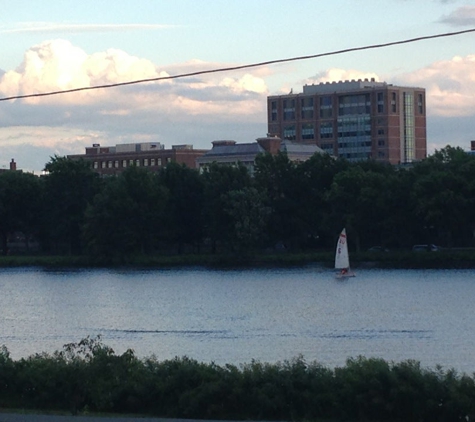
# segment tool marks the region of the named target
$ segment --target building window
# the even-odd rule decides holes
[[[332,104],[332,97],[330,96],[323,96],[321,97],[320,98],[320,117],[323,118],[331,118],[333,113],[332,112],[333,105]]]
[[[339,116],[371,114],[371,103],[370,94],[355,94],[353,95],[346,95],[339,97]]]
[[[380,146],[380,147],[385,145],[385,140],[381,139],[379,139],[378,142],[378,146]]]
[[[378,135],[383,135],[385,134],[385,130],[380,128],[379,128],[377,132]]]
[[[423,100],[423,96],[422,94],[418,94],[418,110],[419,114],[423,114],[424,113]]]
[[[296,130],[295,125],[290,125],[292,126],[288,126],[284,127],[283,136],[284,139],[287,140],[295,140],[296,138]]]
[[[371,117],[368,115],[352,115],[338,118],[338,132],[337,136],[338,142],[338,153],[340,157],[343,157],[351,161],[356,161],[369,158],[371,155],[371,148],[372,144],[371,137]]]
[[[153,166],[157,165],[156,164],[156,160],[157,159],[153,158],[149,161],[151,161],[150,165]]]
[[[134,165],[134,160],[132,159],[129,160],[129,165],[132,166]]]
[[[127,167],[127,160],[122,160],[122,167],[125,168]]]
[[[100,164],[96,161],[94,162],[93,163],[93,167],[94,169],[98,169],[98,164]]]
[[[106,168],[106,162],[104,161],[102,162],[101,163],[101,168]]]
[[[383,113],[384,111],[384,97],[383,93],[377,93],[377,109],[378,113]]]
[[[332,151],[332,153],[334,148],[333,143],[322,143],[320,146],[323,150],[328,152],[331,151]]]
[[[149,161],[148,158],[145,158],[143,164],[145,165],[143,166],[148,166],[149,165]]]
[[[303,125],[302,126],[302,133],[301,135],[302,139],[309,140],[311,140],[315,138],[314,129],[314,125],[312,124],[305,124]]]
[[[403,92],[404,108],[404,150],[403,162],[406,163],[414,161],[415,157],[415,137],[414,114],[414,100],[412,93]]]
[[[162,159],[161,158],[157,158],[157,166],[162,166]]]
[[[313,97],[308,97],[310,98],[302,98],[301,101],[301,119],[313,119],[314,105],[314,101]]]
[[[320,127],[320,138],[323,139],[333,138],[333,122],[329,121],[330,122],[321,122]]]
[[[140,167],[140,163],[141,165],[140,160],[141,159],[136,159],[135,161],[135,165],[138,167]]]
[[[108,161],[107,163],[107,167],[110,168],[112,168],[112,163],[113,165],[112,161]]]
[[[114,166],[115,168],[119,168],[119,161],[117,160],[114,161]]]
[[[283,120],[295,120],[295,99],[288,99],[283,101],[283,109],[284,107],[283,114]]]
[[[391,111],[395,113],[397,110],[396,99],[397,101],[397,96],[395,92],[392,92],[391,107]]]
[[[277,119],[277,101],[272,101],[271,104],[271,119],[272,121],[276,121]]]

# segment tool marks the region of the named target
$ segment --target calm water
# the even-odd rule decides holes
[[[280,361],[301,355],[309,361],[316,360],[328,366],[344,365],[346,358],[360,355],[380,357],[396,361],[415,359],[430,368],[437,364],[469,373],[475,372],[475,270],[453,270],[359,270],[356,278],[343,282],[336,282],[331,271],[313,267],[302,269],[214,271],[201,269],[138,271],[89,270],[85,271],[46,271],[31,269],[0,270],[0,344],[6,345],[15,359],[39,352],[51,352],[61,349],[64,344],[89,336],[102,335],[103,341],[120,354],[130,347],[141,357],[156,355],[159,360],[185,355],[206,362],[214,361],[219,364],[249,362],[253,359],[268,362]]]

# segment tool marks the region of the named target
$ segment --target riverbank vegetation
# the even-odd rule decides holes
[[[212,165],[203,172],[170,163],[157,174],[134,166],[116,177],[99,178],[85,162],[54,156],[46,166],[47,174],[39,178],[27,173],[15,172],[0,172],[0,249],[6,257],[0,263],[15,265],[11,256],[28,255],[34,260],[67,261],[60,256],[68,256],[71,264],[84,262],[93,265],[115,263],[185,261],[192,265],[199,259],[204,264],[231,260],[250,263],[267,260],[277,262],[306,261],[311,256],[331,256],[339,231],[346,226],[353,261],[397,262],[406,258],[416,266],[419,262],[446,261],[450,267],[457,261],[473,261],[475,218],[475,158],[459,148],[448,147],[406,169],[370,161],[354,163],[318,154],[304,162],[294,163],[284,154],[258,156],[253,178],[244,167]],[[445,247],[445,253],[433,258],[403,255],[415,244],[432,244]],[[376,244],[392,252],[365,257],[365,250]]]
[[[131,350],[119,355],[98,339],[86,338],[77,343],[65,345],[63,349],[52,354],[39,354],[13,361],[6,348],[0,349],[0,401],[2,408],[19,409],[26,411],[60,411],[81,414],[96,412],[122,414],[135,414],[173,418],[235,420],[354,421],[442,421],[473,420],[475,416],[475,377],[442,368],[426,369],[414,360],[396,363],[374,358],[356,358],[348,360],[345,366],[332,369],[315,362],[307,363],[301,356],[286,362],[272,364],[255,361],[238,366],[228,364],[221,366],[211,363],[201,363],[186,357],[160,361],[155,357],[138,359]]]

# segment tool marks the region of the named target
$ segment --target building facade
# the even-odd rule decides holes
[[[471,148],[469,152],[470,155],[475,155],[475,140],[472,140],[471,143]]]
[[[170,149],[166,149],[159,143],[133,143],[131,144],[119,144],[113,147],[102,147],[98,144],[86,148],[85,154],[73,155],[69,155],[68,158],[75,159],[83,159],[91,163],[92,169],[101,175],[116,175],[121,173],[127,168],[131,166],[143,167],[156,172],[171,162],[185,165],[191,168],[196,168],[196,159],[208,151],[206,150],[195,150],[192,145],[175,145]]]
[[[268,97],[268,132],[285,140],[303,144],[315,144],[332,155],[354,161],[369,159],[397,164],[414,162],[425,158],[427,153],[426,130],[426,111],[425,90],[420,88],[395,86],[382,82],[366,79],[308,85],[303,86],[303,93],[274,96]]]
[[[233,140],[221,140],[212,142],[213,148],[197,159],[197,164],[200,169],[214,163],[230,165],[236,165],[240,163],[245,166],[252,176],[254,173],[255,160],[258,154],[270,153],[274,155],[280,152],[286,153],[288,157],[291,161],[304,161],[308,159],[315,153],[325,153],[321,149],[314,144],[312,145],[298,144],[288,141],[282,141],[280,137],[265,137],[256,139],[256,142],[250,143],[237,143]]]

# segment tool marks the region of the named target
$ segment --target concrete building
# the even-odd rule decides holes
[[[254,173],[255,158],[259,154],[269,153],[275,156],[279,151],[285,152],[291,161],[304,161],[308,159],[315,153],[323,153],[325,152],[315,145],[298,144],[288,141],[283,141],[278,137],[264,137],[256,139],[256,142],[239,144],[232,140],[221,140],[212,142],[213,148],[197,159],[197,164],[199,168],[203,168],[215,162],[219,164],[236,165],[240,163],[246,167],[251,175]]]
[[[424,88],[403,87],[366,79],[308,85],[303,86],[303,93],[274,96],[268,96],[268,133],[301,144],[315,144],[336,157],[343,157],[351,161],[373,159],[393,164],[408,163],[425,158],[427,153],[426,138],[426,113],[425,92]]]
[[[166,149],[159,143],[141,143],[119,144],[113,147],[102,147],[98,144],[86,148],[85,154],[73,155],[69,155],[68,158],[75,159],[83,159],[90,162],[93,170],[101,175],[114,175],[119,174],[129,167],[134,165],[139,167],[143,167],[153,171],[157,171],[171,162],[175,162],[179,164],[183,164],[191,168],[196,168],[196,159],[204,154],[208,150],[194,150],[192,145],[175,145],[170,149]]]

